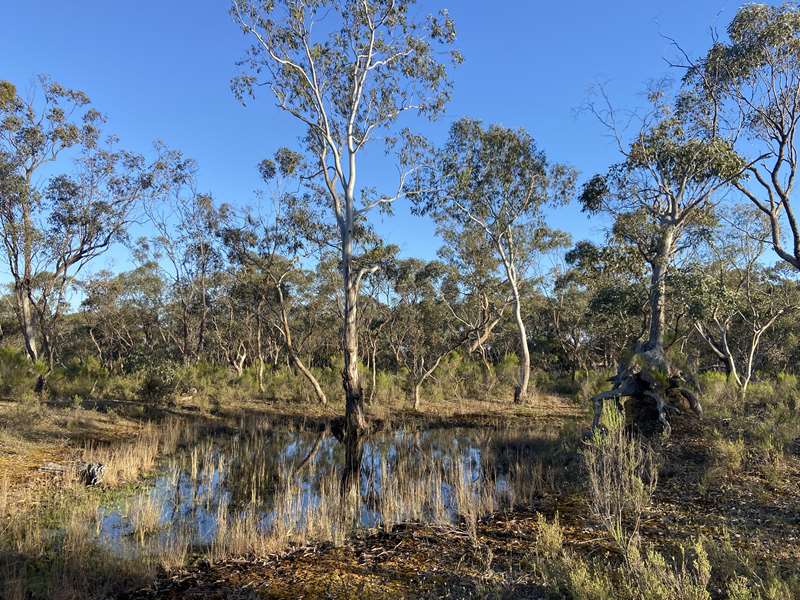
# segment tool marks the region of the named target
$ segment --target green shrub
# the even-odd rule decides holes
[[[55,369],[48,377],[47,387],[55,397],[62,399],[70,399],[76,396],[86,399],[105,395],[103,392],[109,376],[107,371],[96,357],[90,356],[85,359],[73,358],[63,366]]]
[[[175,401],[178,389],[179,381],[176,368],[172,363],[162,363],[157,365],[152,366],[145,370],[139,389],[139,395],[142,401],[154,404],[167,404]]]
[[[7,399],[18,400],[34,389],[38,375],[37,366],[32,364],[24,352],[5,347],[0,347],[0,396]]]
[[[697,375],[697,381],[705,414],[726,416],[739,409],[741,405],[741,399],[739,391],[734,383],[729,381],[724,373],[717,371],[706,371]]]
[[[182,365],[175,368],[176,391],[183,394],[195,390],[201,393],[212,395],[224,389],[228,388],[234,383],[231,371],[222,365],[216,365],[203,361],[194,364]]]

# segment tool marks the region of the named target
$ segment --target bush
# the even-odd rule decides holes
[[[54,369],[48,378],[47,386],[54,396],[63,399],[70,399],[76,396],[86,399],[102,395],[109,376],[107,371],[96,357],[90,356],[83,360],[74,357],[62,367]]]
[[[37,366],[32,364],[23,352],[0,346],[0,396],[7,399],[18,400],[34,389],[38,375]]]
[[[589,481],[589,506],[591,514],[607,531],[625,557],[629,559],[638,542],[640,521],[644,510],[649,506],[657,481],[657,468],[655,455],[652,449],[627,433],[624,426],[624,416],[614,408],[607,407],[603,415],[604,427],[595,432],[583,452],[583,458]]]
[[[709,488],[718,486],[723,479],[736,473],[742,467],[745,457],[745,445],[743,439],[729,440],[723,437],[716,431],[709,448],[708,464],[700,484],[701,492],[706,492]]]
[[[175,368],[176,392],[181,393],[188,393],[193,390],[208,394],[213,394],[230,387],[233,380],[231,372],[224,366],[201,361],[193,364],[183,365]]]
[[[175,401],[179,383],[176,367],[170,363],[162,363],[148,368],[145,372],[139,388],[139,396],[143,401],[154,404],[167,404]]]

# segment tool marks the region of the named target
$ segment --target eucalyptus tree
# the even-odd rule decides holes
[[[397,262],[390,270],[396,300],[393,307],[394,319],[390,334],[390,341],[402,367],[406,369],[409,375],[408,389],[415,410],[419,409],[421,400],[420,393],[421,387],[434,373],[446,356],[463,344],[471,332],[451,317],[452,310],[448,297],[449,277],[453,276],[443,264],[435,261],[427,262],[416,259],[406,259]]]
[[[303,360],[301,354],[304,338],[298,339],[292,325],[293,315],[308,299],[313,281],[313,273],[303,268],[302,263],[314,253],[313,249],[309,250],[303,231],[308,220],[308,215],[294,205],[291,195],[275,197],[270,216],[247,213],[242,225],[234,226],[228,225],[223,234],[230,257],[242,270],[242,276],[252,279],[251,291],[255,296],[256,308],[265,307],[271,328],[278,332],[287,356],[292,366],[299,370],[312,388],[316,397],[321,404],[327,404],[327,398],[319,382]]]
[[[258,363],[257,378],[259,390],[263,392],[264,348],[263,339],[264,329],[262,316],[265,312],[263,296],[265,292],[260,279],[234,266],[230,266],[216,275],[218,282],[208,318],[210,328],[213,332],[213,343],[208,344],[210,356],[218,362],[228,365],[239,378],[243,376],[245,365]]]
[[[764,221],[750,211],[740,207],[733,222],[717,234],[710,245],[707,263],[693,265],[689,278],[692,284],[686,299],[695,330],[716,358],[722,362],[729,380],[745,395],[752,377],[759,347],[764,334],[784,315],[800,306],[797,283],[786,277],[785,269],[792,269],[786,264],[784,269],[763,266],[764,245]]]
[[[566,269],[555,281],[554,297],[567,294],[552,310],[568,313],[575,310],[569,299],[569,294],[577,294],[579,298],[585,295],[584,304],[579,300],[577,304],[585,308],[585,314],[572,317],[584,324],[588,340],[584,345],[588,355],[587,360],[597,367],[610,368],[618,363],[619,358],[634,340],[640,339],[648,331],[648,288],[643,283],[647,278],[647,268],[639,255],[633,247],[612,234],[607,237],[603,245],[598,245],[588,241],[580,241],[566,253],[564,259]],[[554,319],[571,322],[571,317],[562,314]]]
[[[415,0],[283,0],[275,1],[233,0],[232,16],[254,43],[242,64],[246,72],[234,80],[234,90],[240,99],[267,83],[273,93],[279,108],[296,118],[303,131],[302,143],[307,167],[303,178],[318,205],[325,207],[336,228],[344,300],[342,342],[344,358],[343,380],[346,402],[346,435],[354,440],[366,426],[363,392],[358,369],[358,292],[364,276],[378,268],[357,257],[358,224],[372,209],[388,209],[402,195],[407,171],[401,171],[396,191],[383,194],[358,182],[358,169],[362,155],[382,130],[390,140],[411,137],[406,131],[397,137],[396,123],[408,111],[432,117],[441,112],[450,94],[446,62],[460,62],[460,55],[449,48],[455,38],[454,26],[446,11],[420,22],[413,15]]]
[[[502,266],[510,295],[513,299],[513,312],[519,338],[520,370],[514,394],[515,402],[523,402],[527,397],[530,378],[530,358],[527,333],[522,309],[526,283],[541,252],[566,243],[566,234],[551,229],[545,224],[544,207],[566,201],[573,187],[575,172],[562,164],[550,164],[531,136],[523,130],[516,131],[495,125],[484,128],[480,122],[472,119],[461,119],[452,125],[447,142],[441,148],[431,151],[429,168],[413,193],[418,212],[432,214],[442,231],[469,230],[484,238],[484,247],[490,250]]]
[[[483,364],[486,384],[492,383],[493,370],[489,357],[492,345],[492,338],[507,317],[508,309],[514,301],[504,281],[498,274],[500,263],[491,245],[486,239],[483,231],[477,231],[473,228],[448,228],[443,222],[439,227],[439,233],[446,243],[439,251],[439,257],[453,271],[458,274],[458,278],[451,278],[451,284],[461,296],[459,301],[450,303],[452,317],[473,333],[466,341],[466,349],[469,354],[478,354]]]
[[[170,284],[175,326],[169,334],[182,361],[186,363],[199,361],[206,350],[210,331],[209,322],[214,288],[221,283],[220,274],[224,266],[225,257],[220,242],[221,227],[230,216],[231,208],[225,204],[218,205],[212,196],[197,192],[192,184],[188,190],[176,189],[172,201],[148,205],[147,210],[149,220],[156,233],[150,240],[142,239],[137,250],[147,260],[151,260],[160,266],[163,278]]]
[[[796,269],[800,269],[800,230],[794,193],[794,186],[797,173],[797,130],[800,123],[800,9],[794,1],[776,6],[761,4],[747,4],[739,10],[727,28],[728,40],[716,40],[705,55],[695,62],[687,57],[685,81],[690,84],[693,92],[684,99],[711,136],[719,136],[748,160],[745,177],[734,179],[731,184],[753,203],[768,219],[770,244],[779,257]]]
[[[664,343],[667,297],[667,278],[676,255],[692,247],[714,222],[714,208],[719,192],[739,177],[746,166],[728,142],[720,138],[708,137],[702,127],[698,127],[681,102],[671,103],[662,89],[650,93],[651,109],[641,116],[631,139],[626,142],[617,126],[616,114],[610,107],[594,112],[614,134],[622,160],[605,174],[592,177],[583,187],[580,200],[585,210],[591,213],[605,212],[614,218],[614,234],[632,245],[650,269],[649,296],[649,325],[646,338],[637,343],[632,354],[624,356],[612,390],[596,396],[594,426],[598,425],[604,398],[624,396],[647,396],[656,401],[660,420],[666,432],[670,429],[665,414],[668,391],[678,386],[664,352]],[[696,398],[688,400],[697,408]]]
[[[166,320],[164,308],[167,302],[165,284],[155,263],[143,263],[130,271],[114,274],[104,271],[93,275],[81,283],[83,299],[80,305],[81,332],[88,337],[101,364],[110,371],[119,372],[140,366],[136,363],[143,353],[169,358],[172,347],[168,333],[171,326]]]
[[[104,118],[92,105],[84,92],[67,88],[41,76],[36,92],[27,97],[20,94],[12,83],[0,80],[0,229],[8,270],[12,278],[15,307],[27,355],[33,361],[44,355],[52,367],[55,349],[52,342],[66,303],[66,295],[75,275],[114,244],[126,238],[126,229],[136,205],[145,200],[159,198],[184,181],[191,164],[179,154],[156,144],[156,156],[150,160],[141,155],[118,149],[114,136],[104,137],[102,131]]]

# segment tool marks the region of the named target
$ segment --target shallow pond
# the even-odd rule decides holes
[[[482,515],[515,502],[526,501],[554,483],[554,475],[548,459],[559,447],[558,429],[462,428],[401,429],[376,432],[365,441],[359,474],[353,486],[344,489],[341,467],[345,461],[345,447],[328,431],[319,432],[257,422],[236,433],[206,438],[163,464],[149,489],[116,506],[99,509],[97,540],[117,555],[182,554],[200,550],[215,554],[275,551],[292,543],[340,540],[355,527],[386,527],[405,522],[457,523],[471,528]]]

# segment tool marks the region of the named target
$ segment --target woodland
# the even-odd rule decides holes
[[[293,121],[297,137],[256,165],[262,184],[252,197],[232,205],[197,189],[202,164],[160,142],[141,152],[124,147],[89,94],[60,84],[57,73],[39,77],[31,91],[22,82],[0,81],[0,596],[7,598],[539,598],[788,599],[800,597],[800,289],[800,209],[795,194],[800,116],[800,5],[745,4],[699,57],[674,44],[673,64],[658,70],[636,109],[622,109],[599,84],[581,107],[613,140],[617,158],[600,173],[585,173],[539,146],[533,132],[462,116],[451,121],[442,143],[419,134],[422,123],[441,118],[454,91],[451,76],[464,59],[447,9],[419,20],[414,0],[231,0],[230,17],[241,30],[244,50],[231,74],[232,98],[246,104],[273,103]],[[434,260],[410,257],[378,234],[375,219],[390,220],[400,204],[434,222],[441,245]],[[603,228],[602,241],[578,239],[548,223],[552,210],[566,206]],[[395,175],[381,190],[361,183],[377,156]],[[105,269],[110,253],[125,256],[126,269]]]

